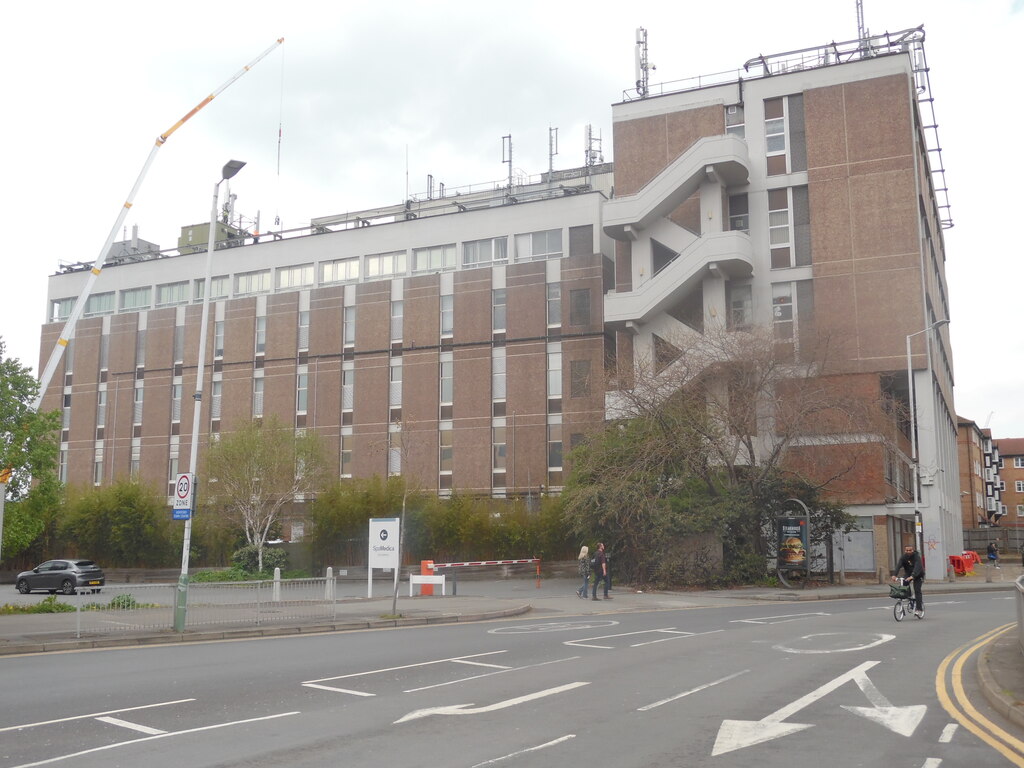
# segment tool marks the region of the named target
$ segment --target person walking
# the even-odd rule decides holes
[[[605,600],[611,599],[608,593],[608,582],[607,561],[605,553],[605,548],[603,543],[598,543],[597,548],[594,565],[594,576],[592,600],[598,600],[597,593],[599,583],[603,582],[603,596]]]
[[[991,565],[998,569],[1000,567],[998,563],[998,551],[995,542],[990,542],[987,547],[987,557]]]
[[[588,546],[583,545],[578,556],[578,572],[582,580],[582,584],[576,591],[577,596],[582,599],[586,599],[586,594],[588,590],[590,575],[590,567],[589,550]]]
[[[895,582],[902,569],[908,578],[912,580],[915,598],[915,616],[922,617],[924,612],[922,585],[925,574],[923,560],[921,556],[912,545],[906,545],[904,549],[904,553],[898,562],[892,576],[892,581]]]

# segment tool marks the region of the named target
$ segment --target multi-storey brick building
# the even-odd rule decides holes
[[[1001,470],[1000,453],[989,429],[980,427],[970,419],[958,418],[959,472],[960,476],[962,525],[965,530],[986,527],[999,523],[1005,512],[1004,506],[1001,502]]]
[[[1004,438],[994,441],[999,453],[999,477],[1002,490],[1000,508],[1003,517],[999,520],[1002,527],[1024,528],[1024,438]],[[1014,539],[1018,544],[1024,541],[1015,535]]]
[[[561,487],[566,449],[605,419],[604,361],[613,358],[619,367],[653,356],[659,339],[700,332],[709,323],[771,326],[780,342],[796,350],[813,334],[831,336],[840,359],[834,373],[845,388],[891,404],[891,430],[843,435],[839,441],[862,446],[861,458],[835,488],[862,526],[844,545],[847,570],[889,569],[919,510],[930,577],[942,578],[947,554],[962,550],[943,232],[949,221],[935,128],[921,29],[750,60],[741,71],[632,92],[614,106],[614,189],[609,168],[586,168],[482,193],[408,201],[405,205],[316,220],[301,236],[269,237],[215,253],[210,361],[201,443],[251,417],[272,414],[325,437],[343,477],[402,472],[424,486],[501,496]],[[103,482],[132,473],[163,484],[184,466],[196,368],[203,253],[121,263],[103,271],[60,378],[47,391],[43,407],[65,409],[60,471],[69,482]],[[87,274],[71,269],[50,279],[54,323],[43,329],[42,350],[47,355]],[[800,446],[827,459],[838,442],[833,434]]]

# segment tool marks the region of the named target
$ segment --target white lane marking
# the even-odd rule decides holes
[[[512,634],[562,631],[584,629],[593,629],[616,625],[620,622],[614,620],[592,620],[588,621],[566,622],[549,622],[541,624],[507,626],[489,630],[487,634]]]
[[[561,659],[552,660],[522,667],[507,668],[494,672],[467,677],[407,690],[402,693],[409,693],[438,688],[469,681],[488,677],[509,672],[533,668],[579,659],[580,655]]]
[[[669,633],[676,636],[668,637],[640,643],[631,644],[630,647],[641,647],[677,639],[692,637],[700,635],[713,634],[725,630],[716,630],[700,633],[693,633],[674,630],[656,630],[656,631]]]
[[[869,633],[870,637],[877,638],[871,642],[848,647],[828,649],[800,649],[780,644],[771,647],[775,650],[798,654],[817,654],[836,653],[866,650],[877,646],[895,639],[895,635],[880,633]],[[799,639],[806,640],[822,637],[827,637],[846,633],[820,633],[803,636]]]
[[[937,768],[942,764],[942,759],[938,758],[927,758],[921,768]]]
[[[810,728],[813,724],[786,723],[786,719],[850,681],[854,681],[869,700],[871,707],[858,707],[842,706],[847,710],[872,720],[899,734],[910,737],[927,711],[926,705],[892,706],[867,677],[867,671],[877,665],[880,661],[868,661],[837,677],[793,702],[757,721],[723,720],[712,751],[712,756],[759,744]]]
[[[427,708],[413,711],[393,722],[396,724],[433,715],[458,715],[487,713],[503,709],[591,684],[587,682],[575,682],[514,698],[475,708],[472,703]]]
[[[730,680],[748,672],[751,670],[742,670],[742,671],[696,687],[672,696],[652,703],[638,708],[638,711],[648,711],[665,704],[669,703],[694,693],[704,690],[713,686]]]
[[[101,716],[121,713],[190,702],[195,701],[194,697],[184,699],[176,700],[132,707],[110,710],[83,715],[75,716],[6,727],[0,729],[0,733],[9,731],[18,730],[78,720],[96,718]]]
[[[464,659],[455,659],[452,663],[457,663],[499,669],[506,669],[511,668],[506,665],[491,664],[480,662],[471,661]]]
[[[775,624],[798,620],[804,618],[816,616],[828,616],[832,614],[821,612],[814,613],[805,613],[765,617],[752,619],[733,620],[729,623]]]
[[[153,735],[166,733],[166,731],[159,729],[149,727],[112,717],[105,716],[96,718],[96,720],[113,725],[148,734]]]
[[[501,650],[458,657],[453,657],[399,666],[366,671],[337,676],[323,678],[302,682],[301,686],[360,696],[374,696],[377,694],[332,686],[322,685],[321,683],[365,676],[450,662],[457,663],[472,663],[465,660],[479,657],[507,653],[505,650]]]
[[[296,711],[266,716],[234,721],[144,737],[127,741],[115,743],[63,755],[35,762],[18,765],[10,768],[33,768],[94,753],[105,751],[121,747],[170,737],[195,733],[232,726],[264,721],[300,714]]]
[[[528,748],[500,757],[475,764],[472,768],[481,768],[484,766],[491,765],[510,758],[536,751],[568,741],[575,738],[575,734],[570,734],[543,744]]]
[[[376,694],[337,687],[322,685],[314,683],[303,683],[302,685],[306,687],[334,692],[366,697],[374,697]]]
[[[615,645],[596,644],[595,641],[640,635],[648,635],[654,633],[675,633],[673,637],[631,645],[630,647],[636,647],[666,640],[678,639],[720,632],[725,630],[714,630],[702,633],[691,633],[677,630],[673,627],[647,630],[624,633],[620,633],[576,640],[563,641],[564,646],[583,647],[601,649],[614,649]]]
[[[954,736],[955,732],[959,726],[957,723],[949,723],[944,728],[938,740],[941,743],[950,743]]]

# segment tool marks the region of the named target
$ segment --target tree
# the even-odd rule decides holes
[[[68,513],[60,528],[60,535],[68,547],[82,556],[87,556],[111,567],[163,567],[174,563],[176,551],[165,497],[152,488],[127,479],[109,486],[91,488],[72,497],[68,503]]]
[[[9,534],[3,519],[3,503],[8,499],[14,502],[24,500],[31,492],[33,478],[44,485],[41,495],[52,494],[56,486],[57,432],[60,426],[59,412],[39,413],[33,410],[32,405],[40,386],[29,370],[16,359],[5,357],[5,344],[0,337],[0,470],[5,496],[0,501],[0,527],[3,533],[0,553],[15,554],[23,550],[42,532],[43,524],[33,513],[33,506],[17,505],[11,512],[13,522]]]
[[[270,533],[286,507],[297,501],[310,496],[319,490],[326,475],[326,461],[323,447],[316,433],[295,430],[273,418],[263,421],[254,421],[210,444],[206,462],[206,483],[198,486],[201,507],[218,510],[242,530],[247,543],[257,547],[259,568],[263,569],[263,552]]]
[[[777,343],[769,328],[736,331],[708,326],[703,333],[656,341],[654,360],[638,362],[627,386],[616,391],[615,420],[574,453],[564,501],[567,522],[578,535],[599,535],[617,548],[619,568],[642,580],[674,570],[708,571],[708,565],[724,559],[736,581],[764,571],[768,549],[764,523],[783,494],[815,495],[851,470],[865,447],[862,434],[884,435],[886,417],[880,392],[851,391],[829,376],[828,340],[802,336],[800,349]],[[712,551],[715,539],[720,543],[717,555]]]

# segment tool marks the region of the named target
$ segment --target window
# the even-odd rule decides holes
[[[547,283],[547,323],[548,327],[557,327],[561,325],[561,283]]]
[[[342,411],[352,411],[354,402],[354,390],[355,370],[352,368],[347,368],[342,370]]]
[[[735,285],[730,282],[727,287],[729,305],[728,326],[729,330],[735,330],[749,327],[753,321],[752,300],[752,285]]]
[[[492,471],[504,473],[506,469],[507,450],[506,439],[506,428],[503,426],[492,428]]]
[[[734,135],[744,139],[745,135],[745,126],[744,107],[741,105],[730,105],[725,107],[725,115],[726,133],[730,135]]]
[[[769,226],[769,239],[772,269],[792,267],[791,247],[792,239],[790,226],[789,193],[787,188],[768,190]]]
[[[136,381],[134,391],[133,416],[133,425],[139,425],[142,421],[144,398],[143,381]]]
[[[221,418],[222,396],[222,380],[215,380],[211,382],[211,420],[217,420]]]
[[[497,333],[505,330],[507,326],[507,293],[506,289],[497,289],[492,291],[492,330]]]
[[[591,322],[591,294],[590,289],[575,289],[570,291],[570,315],[569,324],[575,326],[588,326]]]
[[[391,359],[389,373],[389,406],[392,408],[399,408],[402,404],[402,359]]]
[[[403,337],[403,301],[391,301],[391,341],[400,341]]]
[[[813,293],[812,280],[777,283],[772,284],[772,308],[775,340],[793,346],[794,354],[798,354],[801,340],[808,339],[813,330]]]
[[[397,275],[404,275],[406,271],[406,251],[396,251],[388,253],[369,255],[365,257],[365,277],[369,279],[382,278]]]
[[[84,317],[89,317],[106,314],[110,314],[114,312],[114,292],[95,294],[89,296],[86,302],[83,313]]]
[[[402,437],[400,431],[393,426],[391,431],[388,435],[388,446],[387,450],[388,460],[388,472],[389,476],[396,476],[401,474],[402,468],[401,441]]]
[[[746,193],[741,194],[731,195],[728,198],[729,231],[738,231],[749,232],[749,218],[748,197]]]
[[[182,281],[173,283],[163,284],[157,286],[157,295],[156,304],[158,307],[163,306],[168,306],[185,303],[189,301],[188,291],[189,287],[188,281]]]
[[[219,358],[224,356],[224,321],[214,321],[214,356]]]
[[[784,174],[788,172],[786,145],[785,99],[780,97],[764,101],[765,129],[765,140],[767,159],[767,176]]]
[[[574,360],[570,362],[570,398],[576,398],[589,396],[591,392],[591,364],[590,360]]]
[[[441,336],[452,336],[454,325],[454,296],[450,294],[440,295],[440,330]]]
[[[1024,480],[1016,480],[1015,483],[1015,493],[1024,493]]]
[[[340,473],[342,477],[351,477],[352,473],[352,456],[353,436],[349,435],[341,435],[340,465]]]
[[[307,409],[308,391],[308,373],[298,373],[296,381],[296,413],[301,414],[306,413]]]
[[[453,431],[450,429],[441,429],[439,432],[439,471],[443,474],[451,474],[453,465]]]
[[[549,352],[547,356],[547,368],[548,398],[560,398],[562,394],[562,357],[561,352]]]
[[[549,471],[562,469],[563,463],[562,424],[548,424],[548,431],[547,441],[548,449],[548,465]]]
[[[130,468],[129,466],[130,475],[133,480],[137,480],[139,475],[141,464],[141,440],[139,439],[133,439],[130,455]]]
[[[453,404],[454,380],[454,363],[451,361],[442,361],[439,365],[440,388],[439,386],[440,404]]]
[[[313,286],[314,282],[314,268],[312,264],[307,264],[278,268],[277,271],[277,290],[284,290]]]
[[[122,290],[120,294],[120,311],[125,312],[136,311],[142,309],[148,309],[151,304],[151,287],[146,287]]]
[[[171,418],[172,422],[179,422],[181,418],[181,408],[183,387],[180,382],[172,384],[171,389],[172,404],[171,407]]]
[[[62,445],[59,451],[58,468],[58,478],[60,482],[67,483],[68,473],[68,449],[66,443]]]
[[[456,265],[456,248],[455,243],[425,248],[413,249],[413,268],[415,272],[423,272],[455,269]]]
[[[343,336],[344,346],[349,347],[354,346],[355,339],[356,309],[354,306],[346,306],[344,309],[343,322]]]
[[[504,400],[506,397],[506,349],[502,347],[492,349],[492,400]]]
[[[516,261],[542,260],[561,257],[563,253],[562,244],[562,229],[554,229],[538,232],[516,235]]]
[[[139,330],[136,335],[136,357],[135,361],[137,369],[145,366],[146,354],[146,330]]]
[[[1024,456],[1015,456],[1013,459],[1013,464],[1014,468],[1024,468]]]
[[[55,299],[52,303],[51,312],[51,322],[56,321],[62,321],[67,319],[70,315],[75,303],[76,299],[72,298]]]
[[[239,274],[235,276],[235,296],[242,296],[268,292],[271,287],[271,275],[270,270],[263,270]]]
[[[253,405],[252,414],[253,418],[260,418],[263,414],[263,404],[264,382],[263,377],[253,378]]]
[[[230,277],[226,275],[221,276],[216,276],[211,278],[211,289],[210,300],[224,299],[229,296],[230,282]],[[198,279],[194,281],[194,293],[196,301],[203,301],[205,290],[205,279]]]
[[[264,316],[256,318],[255,331],[255,355],[261,355],[265,354],[266,348],[266,332],[267,318]]]
[[[93,483],[97,486],[101,485],[103,476],[103,453],[102,448],[97,448],[94,455],[94,462]]]
[[[1024,504],[1017,504],[1016,507],[1017,516],[1020,517],[1024,517]]]
[[[506,263],[508,244],[506,237],[502,237],[473,241],[463,242],[463,266],[470,267],[483,266],[494,263]]]
[[[309,346],[309,338],[310,316],[309,311],[300,311],[298,317],[298,327],[297,350],[308,350]]]
[[[357,280],[359,277],[359,257],[341,259],[321,264],[321,283],[324,284]]]
[[[106,399],[107,393],[105,389],[100,389],[97,393],[97,400],[96,423],[98,429],[102,429],[105,425],[106,418],[105,420]]]

